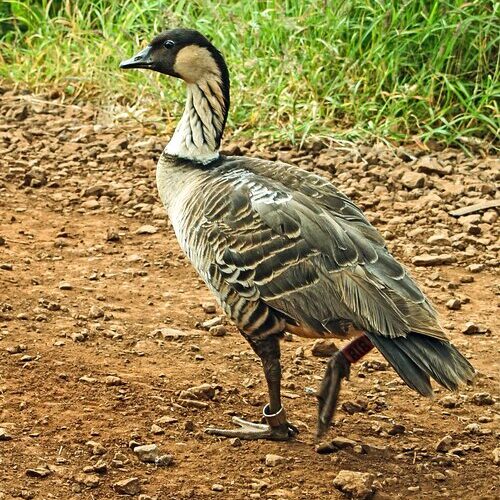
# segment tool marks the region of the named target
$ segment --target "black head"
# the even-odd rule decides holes
[[[194,83],[202,78],[217,77],[222,81],[227,79],[227,69],[221,54],[204,36],[195,30],[177,28],[163,32],[154,38],[148,46],[133,57],[120,63],[120,68],[126,69],[133,68],[139,68],[150,69],[171,76],[181,78],[189,83]]]

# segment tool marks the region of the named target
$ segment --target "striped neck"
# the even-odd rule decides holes
[[[188,85],[186,106],[182,117],[176,128],[174,133],[165,150],[167,154],[201,163],[206,164],[218,158],[220,144],[226,121],[229,104],[229,89],[224,88],[226,84],[218,75],[211,75],[210,79],[203,79]]]

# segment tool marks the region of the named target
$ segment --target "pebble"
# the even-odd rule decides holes
[[[478,263],[472,263],[474,264],[470,264],[467,268],[470,272],[474,273],[478,273],[482,271],[485,267],[484,264]]]
[[[461,401],[455,396],[447,395],[439,400],[439,404],[445,408],[449,408],[450,409],[455,408],[461,405]]]
[[[95,474],[90,473],[86,473],[84,474],[80,474],[75,477],[75,481],[83,485],[88,488],[95,488],[100,485],[101,479],[101,478]]]
[[[482,325],[470,321],[466,323],[464,329],[463,327],[462,333],[466,335],[479,335],[489,333],[490,331],[488,328]]]
[[[267,454],[265,458],[265,462],[266,466],[270,467],[274,467],[281,464],[286,462],[286,458],[282,456],[274,454]]]
[[[89,376],[84,375],[86,376],[79,377],[81,378],[77,379],[81,382],[92,384],[97,383],[97,379]]]
[[[234,447],[241,447],[242,445],[242,443],[240,439],[236,437],[234,438],[230,438],[229,441],[231,446]]]
[[[7,431],[5,428],[0,427],[0,441],[8,441],[12,439],[12,437]]]
[[[441,254],[437,255],[424,254],[413,257],[412,262],[415,266],[431,266],[446,265],[454,263],[457,260],[455,256],[451,254]]]
[[[159,418],[156,421],[158,424],[165,425],[176,423],[178,422],[178,419],[177,418],[166,415]]]
[[[226,336],[227,332],[227,331],[224,325],[216,325],[218,326],[213,326],[209,328],[209,334],[214,337],[222,337]]]
[[[481,426],[477,423],[470,423],[472,424],[468,424],[465,428],[465,432],[471,434],[479,434],[481,430]]]
[[[373,482],[375,478],[373,474],[347,470],[341,470],[334,479],[333,482],[334,487],[351,498],[362,500],[367,499],[374,493]]]
[[[388,435],[394,436],[395,435],[403,434],[406,432],[406,428],[404,425],[400,424],[395,424],[387,431]]]
[[[495,401],[491,394],[486,392],[481,392],[483,393],[475,393],[471,398],[471,402],[476,405],[479,406],[483,406],[492,405],[496,402]]]
[[[155,234],[157,233],[159,229],[155,226],[151,225],[141,225],[135,232],[135,234],[142,235],[150,235]]]
[[[493,457],[493,461],[495,465],[500,465],[500,447],[496,447],[492,452]]]
[[[223,318],[219,316],[218,316],[203,322],[201,325],[202,328],[206,330],[210,330],[212,327],[220,325],[223,323]]]
[[[337,347],[333,341],[325,339],[319,339],[314,342],[311,351],[312,355],[316,357],[331,357],[334,353],[338,351]]]
[[[158,446],[155,444],[151,444],[147,445],[141,445],[133,447],[133,451],[139,459],[141,461],[147,463],[154,463],[159,456],[160,452]]]
[[[105,385],[110,386],[119,386],[124,385],[124,382],[120,377],[111,375],[105,377]]]
[[[156,424],[152,424],[151,428],[150,429],[151,433],[157,435],[164,434],[165,432],[165,430],[161,427]]]
[[[121,480],[113,484],[114,489],[118,494],[131,495],[136,495],[140,493],[142,489],[140,481],[138,477],[133,477],[127,479]]]
[[[96,305],[92,305],[89,310],[88,317],[91,319],[98,319],[104,317],[104,310],[98,306]]]
[[[215,304],[207,302],[205,302],[201,304],[201,306],[204,312],[208,314],[212,314],[216,312],[216,308]]]
[[[323,443],[317,446],[316,451],[319,454],[328,454],[336,452],[341,449],[352,448],[357,445],[356,441],[352,440],[348,438],[340,437],[336,437],[331,441],[327,443]]]
[[[453,440],[452,436],[448,435],[446,435],[437,442],[435,446],[435,450],[439,452],[448,452],[452,447]]]
[[[39,478],[44,478],[52,474],[52,470],[45,466],[35,468],[29,469],[26,470],[25,474],[30,477]]]
[[[224,486],[216,483],[212,485],[211,490],[217,492],[223,492],[224,490]]]
[[[416,172],[410,171],[406,171],[401,179],[401,183],[407,188],[412,189],[423,188],[425,184],[426,178],[424,174]]]
[[[106,447],[105,447],[100,443],[96,441],[91,440],[87,442],[86,441],[86,446],[90,447],[91,449],[91,453],[94,455],[104,455],[107,451]]]
[[[189,388],[185,391],[181,391],[179,397],[183,399],[192,398],[202,400],[212,400],[215,396],[220,387],[214,384],[205,383],[198,386],[193,386]]]
[[[452,298],[446,302],[446,307],[450,310],[460,310],[461,306],[461,302],[460,300],[456,298]]]
[[[95,472],[103,474],[107,472],[108,467],[106,463],[102,460],[100,460],[96,462],[92,467]]]
[[[73,288],[73,287],[69,282],[61,281],[58,286],[60,290],[72,290]]]

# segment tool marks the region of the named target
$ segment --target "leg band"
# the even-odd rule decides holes
[[[366,335],[361,335],[349,343],[341,349],[341,351],[350,364],[354,363],[358,361],[365,355],[373,349],[373,345]]]
[[[271,414],[269,412],[269,404],[265,404],[267,405],[263,408],[263,415],[268,425],[272,428],[278,427],[282,425],[287,423],[286,412],[282,406],[277,413]]]

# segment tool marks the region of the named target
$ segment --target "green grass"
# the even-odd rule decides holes
[[[232,109],[229,125],[233,132],[295,142],[314,136],[360,139],[383,137],[393,140],[431,140],[452,144],[469,137],[494,142],[499,135],[500,2],[492,0],[341,0],[220,1],[212,0],[123,0],[118,2],[103,0],[8,0],[1,5],[0,78],[40,91],[58,86],[69,99],[116,102],[148,110],[170,123],[182,112],[183,88],[179,83],[146,71],[125,72],[118,69],[119,60],[130,56],[165,27],[182,26],[196,28],[209,37],[227,58],[232,80]]]

